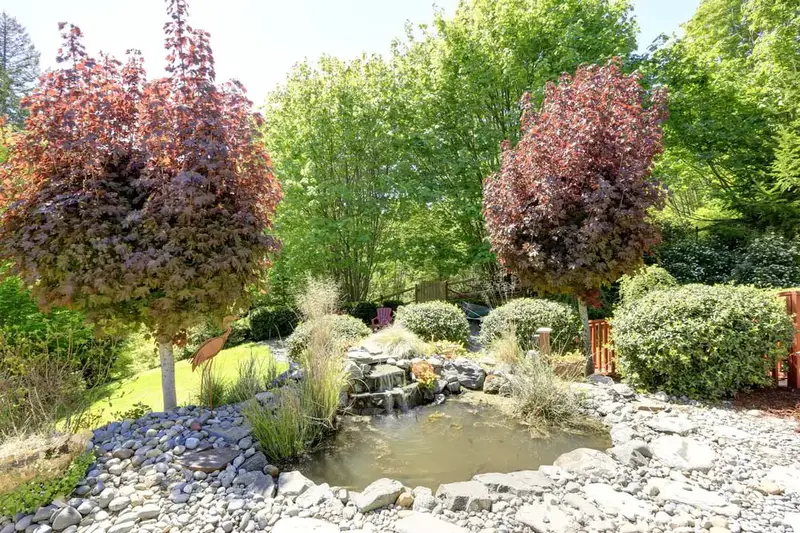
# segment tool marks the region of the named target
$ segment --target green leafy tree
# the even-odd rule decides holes
[[[348,62],[324,56],[315,67],[308,63],[297,65],[285,84],[270,96],[265,131],[265,141],[275,159],[276,172],[281,178],[285,196],[278,213],[276,231],[284,246],[282,257],[275,270],[275,279],[300,279],[308,275],[330,275],[338,281],[346,299],[355,302],[366,299],[377,266],[388,252],[386,242],[401,215],[399,208],[409,195],[401,178],[403,174],[402,136],[397,123],[403,106],[397,101],[394,74],[380,57],[363,58]]]
[[[546,82],[556,80],[564,72],[571,72],[582,63],[602,63],[614,56],[626,56],[635,49],[636,25],[631,16],[631,4],[626,0],[478,0],[461,3],[451,20],[439,13],[431,28],[425,28],[422,38],[410,37],[395,47],[395,61],[402,80],[401,90],[402,100],[415,103],[408,110],[407,120],[414,128],[406,148],[413,154],[414,174],[419,184],[417,189],[438,216],[440,226],[457,228],[456,240],[445,243],[450,257],[467,257],[467,263],[494,266],[495,260],[488,248],[481,211],[482,185],[485,177],[499,169],[501,158],[500,143],[504,140],[517,141],[520,113],[518,97],[528,90],[534,103],[540,102]]]
[[[9,261],[41,307],[62,306],[85,312],[86,318],[102,327],[119,324],[145,324],[154,334],[159,345],[165,410],[176,407],[173,344],[190,327],[211,318],[220,319],[247,300],[247,286],[259,284],[278,243],[267,234],[280,193],[268,156],[256,138],[258,121],[238,81],[217,86],[208,33],[188,27],[186,0],[167,0],[170,21],[165,27],[168,65],[166,78],[146,81],[139,56],[133,53],[125,65],[107,56],[93,58],[83,49],[81,29],[61,23],[64,43],[59,59],[64,68],[48,72],[29,98],[25,129],[13,136],[10,159],[0,168],[0,259]]]
[[[2,10],[0,14],[0,115],[6,117],[13,123],[20,124],[24,118],[24,114],[19,102],[34,86],[39,74],[39,63],[40,55],[34,46],[25,28],[12,16]]]

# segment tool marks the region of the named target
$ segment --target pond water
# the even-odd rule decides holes
[[[479,405],[451,399],[441,405],[417,408],[406,413],[368,418],[364,417],[346,417],[337,435],[308,458],[301,467],[304,474],[316,482],[360,490],[376,479],[387,477],[398,480],[410,487],[427,486],[435,490],[440,483],[470,480],[475,474],[537,469],[540,465],[551,464],[561,454],[582,447],[605,449],[611,446],[609,435],[579,435],[556,432],[545,438],[533,438],[527,428],[505,416],[499,408],[489,405]]]

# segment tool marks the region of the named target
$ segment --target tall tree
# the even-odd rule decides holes
[[[278,243],[267,234],[280,192],[268,155],[256,138],[258,121],[238,81],[217,85],[208,33],[188,27],[186,0],[167,0],[170,21],[165,27],[169,76],[147,82],[138,54],[133,53],[124,65],[109,56],[90,57],[83,48],[80,29],[62,24],[64,44],[59,60],[66,67],[46,73],[26,103],[30,112],[23,130],[13,136],[10,158],[0,169],[0,258],[14,263],[11,273],[21,275],[41,307],[64,306],[84,311],[88,319],[102,326],[113,324],[144,324],[153,332],[160,347],[164,409],[176,407],[173,341],[191,326],[213,317],[219,320],[247,298],[246,286],[258,285]]]
[[[39,75],[39,63],[40,55],[31,41],[25,28],[13,17],[3,10],[0,14],[0,115],[8,118],[11,122],[20,124],[24,117],[19,101],[33,88]]]
[[[494,259],[488,249],[481,212],[482,184],[485,177],[498,170],[500,163],[500,143],[505,139],[516,142],[520,115],[519,96],[528,90],[534,103],[541,101],[544,83],[557,80],[563,72],[571,72],[582,63],[603,63],[614,56],[626,56],[635,49],[636,25],[631,16],[629,0],[475,0],[461,2],[454,16],[449,19],[440,14],[419,39],[409,38],[397,46],[397,60],[404,73],[403,100],[416,103],[408,111],[414,130],[413,140],[408,147],[414,157],[414,172],[420,184],[419,190],[428,193],[427,202],[438,205],[442,226],[458,228],[457,239],[451,243],[454,257],[463,254],[472,264],[494,265]]]
[[[800,2],[780,0],[705,0],[685,27],[685,35],[680,39],[668,41],[652,55],[648,67],[653,83],[667,85],[670,89],[670,117],[665,126],[665,153],[655,173],[669,185],[672,213],[698,224],[735,225],[749,228],[782,227],[794,228],[800,216],[800,173],[800,51]]]
[[[275,158],[276,171],[281,178],[285,193],[276,224],[276,231],[284,245],[281,260],[276,266],[275,275],[298,279],[309,273],[332,275],[340,284],[346,298],[354,302],[366,299],[376,267],[388,251],[385,243],[399,214],[398,209],[409,193],[398,179],[402,172],[402,133],[396,125],[403,107],[395,95],[395,75],[380,57],[363,58],[348,62],[324,56],[316,66],[306,63],[297,65],[285,84],[269,97],[264,141]]]
[[[484,214],[493,249],[502,265],[517,274],[522,282],[539,292],[573,294],[579,299],[587,361],[587,372],[593,372],[586,303],[599,288],[640,266],[645,252],[659,241],[658,229],[648,220],[648,210],[662,203],[662,188],[649,179],[654,157],[661,152],[661,122],[665,118],[664,93],[658,90],[649,95],[640,87],[638,75],[625,75],[618,60],[603,66],[580,67],[573,77],[563,75],[558,85],[548,84],[541,109],[535,112],[528,94],[523,99],[522,136],[515,148],[505,141],[501,170],[487,179],[484,186]]]

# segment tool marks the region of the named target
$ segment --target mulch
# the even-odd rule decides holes
[[[800,423],[800,390],[782,387],[780,388],[773,388],[761,389],[745,393],[739,393],[734,398],[733,403],[736,408],[745,410],[754,409],[759,409],[771,415],[786,418],[792,418]]]

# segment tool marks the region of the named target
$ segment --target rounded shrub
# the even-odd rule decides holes
[[[736,283],[751,284],[760,287],[791,287],[800,284],[800,246],[795,242],[773,232],[768,232],[752,239],[743,251],[732,273],[732,277]]]
[[[514,333],[521,348],[525,350],[535,348],[534,337],[537,329],[544,327],[551,328],[551,346],[557,351],[568,350],[579,346],[582,325],[576,311],[568,304],[543,299],[521,298],[511,301],[491,311],[481,325],[480,341],[484,347],[488,347],[505,334]]]
[[[257,307],[250,312],[249,316],[251,337],[255,341],[261,341],[277,337],[282,338],[289,336],[298,324],[298,311],[289,307]]]
[[[396,316],[396,322],[402,325],[426,341],[434,341],[443,340],[466,343],[469,337],[469,324],[463,311],[455,305],[439,301],[433,301],[406,305],[399,307]]]
[[[286,341],[288,356],[295,360],[309,345],[312,330],[317,321],[325,321],[325,327],[331,328],[331,338],[341,342],[345,347],[354,345],[363,338],[370,334],[370,328],[357,318],[347,315],[325,315],[319,318],[300,323]]]
[[[651,265],[641,269],[632,275],[625,275],[620,278],[619,294],[621,306],[639,299],[651,291],[676,287],[678,284],[676,280],[668,271],[661,267],[656,265]]]
[[[676,288],[652,291],[639,299],[619,308],[613,322],[612,335],[622,375],[636,386],[682,396],[712,398],[727,396],[749,387],[768,384],[767,373],[779,356],[784,355],[793,335],[793,324],[785,309],[785,304],[771,292],[747,286],[710,286],[693,284]]]

